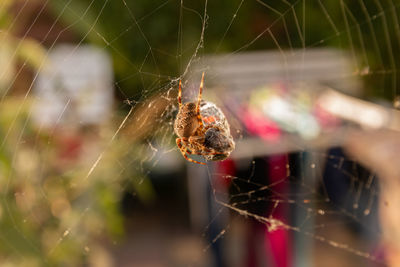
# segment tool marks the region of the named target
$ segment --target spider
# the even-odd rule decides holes
[[[180,80],[178,98],[179,110],[174,125],[174,130],[177,136],[176,142],[179,149],[185,159],[198,164],[206,165],[205,163],[194,160],[186,156],[193,154],[201,155],[208,160],[221,160],[226,159],[234,148],[234,143],[229,131],[229,126],[221,110],[212,103],[201,100],[204,81],[204,72],[203,72],[198,94],[197,103],[191,102],[182,104],[182,85]]]

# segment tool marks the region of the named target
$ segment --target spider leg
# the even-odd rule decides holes
[[[200,84],[198,97],[196,109],[197,118],[198,120],[200,130],[201,129],[203,129],[203,125],[202,118],[200,114],[200,104],[202,97],[202,92],[204,84],[204,73],[203,71],[202,76],[201,82]]]
[[[183,147],[182,142],[182,138],[177,138],[176,141],[176,143],[181,152],[182,152]]]
[[[182,139],[181,138],[177,138],[176,141],[177,145],[180,150],[181,153],[186,160],[191,162],[203,165],[207,165],[205,163],[194,160],[188,157],[186,154],[192,154],[192,152],[188,151],[186,147],[183,147],[182,143]]]
[[[185,159],[191,162],[203,165],[206,165],[206,163],[200,162],[192,159],[188,157],[187,157],[186,153],[190,155],[192,154],[196,154],[197,153],[193,153],[187,150],[187,148],[185,148],[185,156],[184,154]]]
[[[202,97],[202,92],[204,84],[204,73],[203,71],[202,76],[201,82],[200,84],[198,97],[197,102],[197,110],[195,110],[199,113],[200,108],[200,104]]]
[[[210,150],[203,150],[207,152],[199,152],[201,151],[194,152],[188,153],[190,154],[201,155],[205,156],[204,155],[206,156],[211,155],[216,155],[225,154],[222,152],[218,152]]]
[[[213,149],[209,149],[203,145],[202,144],[200,149],[205,152],[201,152],[201,155],[213,155],[224,154],[223,152],[219,152]]]
[[[180,79],[179,81],[179,85],[178,96],[178,101],[180,109],[182,105],[182,99],[181,101],[182,93],[182,84]]]

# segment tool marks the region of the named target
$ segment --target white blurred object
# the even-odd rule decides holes
[[[318,100],[325,110],[339,117],[356,123],[368,129],[385,129],[383,128],[400,131],[400,111],[384,107],[374,103],[369,102],[353,97],[341,93],[330,89],[328,89],[322,93]]]
[[[113,103],[113,77],[112,62],[110,57],[104,50],[88,45],[76,47],[75,45],[61,45],[50,51],[48,59],[50,66],[39,73],[34,90],[37,100],[35,104],[34,118],[39,125],[46,126],[51,126],[57,124],[69,124],[73,123],[88,124],[100,124],[108,119]]]

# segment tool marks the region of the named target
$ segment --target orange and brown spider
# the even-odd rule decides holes
[[[178,137],[176,140],[177,145],[185,159],[192,162],[204,165],[206,164],[192,159],[186,155],[196,154],[204,156],[208,160],[221,160],[226,159],[234,148],[234,143],[229,130],[229,126],[221,110],[212,103],[201,100],[204,81],[204,72],[202,75],[197,102],[182,103],[182,85],[180,80],[178,98],[179,110],[174,125],[174,131]]]

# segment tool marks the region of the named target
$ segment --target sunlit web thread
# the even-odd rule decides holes
[[[326,238],[322,236],[307,231],[303,231],[296,227],[293,227],[273,218],[268,218],[260,216],[244,210],[239,209],[223,202],[215,200],[220,204],[246,217],[251,217],[267,226],[269,231],[273,231],[281,228],[294,231],[305,235],[322,242],[330,245],[333,247],[341,249],[361,257],[380,263],[384,263],[378,259],[370,253],[358,250],[350,247],[349,245],[340,243]]]
[[[135,108],[131,107],[128,113],[123,120],[119,126],[117,130],[111,138],[108,144],[98,157],[90,169],[85,178],[85,179],[89,178],[89,177],[93,172],[102,158],[106,150],[110,147],[114,140],[118,135],[120,131],[125,125],[125,124]]]
[[[36,73],[33,78],[25,95],[24,96],[23,101],[19,107],[14,118],[11,123],[3,140],[0,146],[0,150],[3,147],[10,133],[13,128],[15,123],[21,112],[22,108],[25,104],[28,97],[33,87],[34,83],[38,77],[40,72],[45,65],[45,61],[42,61]],[[16,49],[12,57],[16,57],[16,52],[21,43],[23,39],[25,39],[30,30],[43,11],[47,4],[47,1],[42,7],[38,15],[36,16],[34,21],[26,32],[23,38],[19,41]],[[70,28],[75,23],[71,24],[62,30],[57,36],[51,45],[46,53],[46,58],[52,50],[54,46],[63,32]],[[46,34],[46,38],[59,19],[61,18],[61,13],[56,19]],[[9,86],[6,90],[6,93],[3,95],[2,102],[5,95],[17,78],[18,76],[16,75],[13,82]],[[96,18],[95,22],[96,24],[101,14],[101,11]],[[83,42],[87,35],[80,40],[78,46]],[[103,12],[105,5],[107,1],[106,1],[102,8]],[[88,8],[89,9],[94,0],[92,1]],[[72,52],[67,56],[71,56],[73,54]],[[22,70],[22,67],[19,68],[18,75],[20,70]],[[40,43],[42,44],[46,39],[45,39]],[[65,7],[67,7],[70,1]],[[86,13],[88,9],[84,12]],[[91,27],[93,28],[95,24]],[[24,64],[27,62],[25,60]]]
[[[112,142],[118,134],[119,132],[125,124],[126,122],[133,110],[133,106],[125,117],[123,121],[119,127],[116,132],[111,139],[107,148],[111,145]],[[90,176],[104,155],[105,149],[99,156],[95,162],[92,166],[85,178],[86,179]],[[204,26],[203,28],[201,41],[202,43],[204,32]],[[63,238],[61,238],[58,243],[58,244],[62,242]],[[199,47],[200,46],[196,47],[199,48]],[[79,43],[78,46],[80,45]],[[65,237],[64,235],[63,237]],[[190,65],[190,62],[189,63]]]
[[[39,71],[41,70],[44,65],[44,62],[41,62],[41,65],[39,66],[39,70],[34,77],[32,82],[29,87],[23,99],[22,103],[19,107],[16,114],[9,127],[1,145],[0,144],[0,149],[2,149],[21,112],[22,108],[25,104],[28,96],[33,86],[34,81],[37,79]],[[31,241],[27,239],[27,238],[21,231],[18,227],[14,217],[10,209],[9,204],[5,198],[5,204],[7,212],[13,222],[13,227],[28,244],[33,247],[34,250],[38,252],[40,251],[39,248],[35,247]],[[17,48],[12,56],[13,59],[16,55],[16,51],[21,44],[22,40],[24,40],[36,21],[42,13],[48,2],[46,2],[42,7],[39,12],[36,16],[33,23],[30,26],[23,37],[18,41]],[[18,71],[14,78],[14,80],[5,91],[3,95],[0,103],[2,103],[5,96],[17,78],[26,61],[25,61]],[[20,144],[22,136],[27,125],[28,119],[26,119],[18,139],[17,146]],[[60,14],[53,23],[46,35],[46,38],[53,27],[60,18],[62,14]],[[60,33],[50,47],[46,55],[49,53],[60,36],[62,34]],[[7,182],[5,194],[7,194],[9,185],[11,180],[10,176]],[[15,163],[16,152],[12,157],[12,162]],[[28,112],[29,116],[32,112],[32,107]],[[44,259],[45,263],[48,260]],[[4,194],[4,198],[6,197]]]
[[[142,72],[139,73],[144,74]],[[204,28],[204,27],[203,26],[203,28]]]
[[[296,206],[302,206],[294,200],[288,199],[284,196],[282,196],[282,199],[276,200],[268,198],[259,197],[251,200],[251,194],[258,191],[257,189],[250,191],[232,195],[229,202],[232,202],[231,206],[236,207],[237,205],[255,202],[262,201],[273,201],[277,206],[280,202],[287,203],[296,204]],[[323,215],[331,212],[327,212],[323,210],[319,209],[314,210],[306,207],[304,207],[308,212],[309,215],[311,211],[315,215]],[[339,209],[342,214],[344,214],[350,218],[361,223],[362,221],[357,218],[354,214],[348,212],[344,209]],[[368,215],[371,208],[373,197],[376,194],[371,193],[369,202],[364,212],[365,215]],[[240,196],[244,196],[248,195],[249,199],[238,202],[233,201],[236,196]],[[327,157],[340,159],[340,163],[346,160],[342,157],[321,154]],[[272,185],[261,187],[263,185],[258,185],[260,186],[259,190],[262,190],[272,188]],[[308,189],[313,192],[318,195],[319,195],[313,187]],[[241,178],[231,177],[231,179],[239,179]],[[248,182],[248,180],[242,179],[243,181]],[[358,200],[357,195],[355,204]],[[307,185],[303,183],[303,187]],[[351,175],[351,174],[346,172],[346,174]],[[346,170],[341,170],[344,172]],[[359,184],[362,186],[362,183]],[[333,244],[332,242],[329,243]]]

